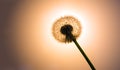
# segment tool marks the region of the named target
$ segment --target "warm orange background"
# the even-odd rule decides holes
[[[18,62],[22,65],[20,66],[25,66],[34,70],[90,70],[90,68],[85,60],[74,44],[74,43],[67,44],[61,43],[55,40],[51,33],[51,29],[53,24],[56,19],[62,16],[66,15],[70,15],[75,16],[80,20],[82,27],[82,33],[80,37],[78,39],[79,44],[80,44],[90,59],[95,66],[97,70],[119,70],[119,48],[119,41],[118,37],[119,37],[118,33],[119,29],[118,26],[119,24],[118,19],[119,15],[118,10],[118,5],[116,1],[106,1],[108,0],[102,1],[96,1],[73,0],[69,0],[71,1],[65,0],[57,0],[59,1],[53,0],[44,0],[46,1],[40,0],[35,0],[37,1],[30,0],[32,1],[22,1],[15,7],[11,17],[8,21],[13,24],[11,24],[13,31],[13,32],[10,36],[12,40],[12,43],[16,46],[12,47],[15,49],[18,58]]]

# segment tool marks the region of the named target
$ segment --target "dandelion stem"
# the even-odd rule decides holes
[[[96,70],[94,66],[85,53],[81,47],[76,40],[77,39],[73,36],[72,32],[73,28],[71,25],[65,25],[61,27],[61,30],[60,30],[63,35],[66,35],[66,42],[69,42],[73,41],[77,47],[84,57],[87,62],[91,68],[92,70]]]
[[[73,41],[77,47],[84,57],[87,62],[91,68],[92,70],[96,70],[94,66],[85,53],[81,47],[78,43],[74,37]]]

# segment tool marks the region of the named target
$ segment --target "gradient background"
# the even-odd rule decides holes
[[[51,0],[44,0],[46,1],[40,0],[25,0],[27,1],[20,0],[22,1],[14,0],[10,1],[2,0],[4,1],[0,1],[0,31],[1,31],[0,35],[1,39],[0,38],[1,43],[0,50],[0,70],[32,70],[90,70],[90,68],[86,62],[81,54],[73,43],[68,44],[60,43],[54,39],[54,38],[51,33],[51,28],[55,20],[60,17],[66,15],[70,15],[77,16],[81,23],[83,30],[81,35],[78,39],[78,41],[92,62],[95,66],[97,70],[119,70],[120,68],[120,57],[119,53],[120,47],[119,37],[120,33],[119,31],[120,21],[120,5],[119,7],[120,1],[118,0],[86,0],[69,0],[71,1],[65,0],[57,0],[59,1]]]

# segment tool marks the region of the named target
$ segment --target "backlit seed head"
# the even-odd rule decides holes
[[[78,38],[81,32],[81,26],[79,21],[77,21],[79,20],[72,16],[65,16],[63,17],[62,17],[55,21],[52,28],[52,33],[55,38],[56,39],[61,42],[71,42],[72,41],[69,35],[70,35],[70,33],[76,38]]]

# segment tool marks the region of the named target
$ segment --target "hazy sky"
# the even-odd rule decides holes
[[[52,26],[56,19],[60,18],[62,16],[69,15],[74,16],[79,19],[80,23],[81,21],[82,31],[81,35],[77,40],[88,56],[94,65],[97,70],[118,70],[120,69],[119,65],[120,63],[119,59],[120,59],[119,53],[120,47],[119,40],[119,27],[120,23],[119,21],[120,17],[119,10],[120,10],[119,5],[119,1],[110,0],[112,1],[104,0],[106,1],[86,0],[69,0],[71,1],[65,0],[57,0],[59,1],[51,0],[44,0],[46,1],[41,0],[37,0],[33,1],[34,0],[24,1],[19,2],[13,7],[11,12],[10,13],[9,18],[7,18],[7,21],[2,29],[5,31],[1,31],[8,37],[7,43],[5,40],[5,42],[9,48],[14,50],[15,54],[14,53],[15,57],[11,58],[16,60],[19,66],[17,67],[25,68],[29,68],[35,70],[86,70],[90,70],[90,68],[85,60],[74,44],[74,43],[67,44],[58,42],[53,36],[51,30]],[[9,4],[13,5],[11,2]]]

